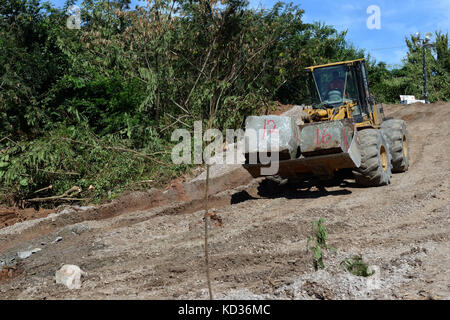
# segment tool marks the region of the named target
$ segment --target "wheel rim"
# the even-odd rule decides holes
[[[384,171],[386,171],[387,170],[388,162],[387,154],[385,149],[384,146],[381,146],[380,151],[381,164]]]
[[[403,136],[403,143],[402,141],[403,146],[403,150],[404,158],[406,159],[408,155],[408,148],[406,138],[406,136]]]

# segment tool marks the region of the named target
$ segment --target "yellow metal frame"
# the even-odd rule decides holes
[[[356,103],[345,102],[343,105],[337,108],[321,109],[306,109],[309,119],[311,123],[315,122],[330,121],[339,120],[347,118],[352,118],[353,109]],[[375,107],[373,111],[368,114],[363,116],[363,121],[355,124],[358,129],[367,128],[379,128],[381,121],[378,109]]]
[[[371,120],[365,120],[365,121],[358,123],[355,124],[355,125],[358,129],[361,128],[375,128],[375,127],[372,122]]]
[[[330,121],[339,120],[347,118],[351,118],[352,116],[353,109],[356,103],[346,102],[337,108],[321,109],[307,109],[306,111],[312,123],[313,122]]]
[[[356,62],[363,61],[365,61],[364,57],[359,59],[351,60],[348,61],[338,62],[326,64],[314,66],[311,66],[304,69],[307,70],[314,71],[314,69],[331,66],[339,65],[343,65],[352,64]]]

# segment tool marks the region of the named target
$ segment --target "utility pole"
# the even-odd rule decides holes
[[[423,89],[424,99],[426,104],[429,104],[427,88],[426,69],[426,48],[429,48],[433,46],[433,44],[427,42],[432,38],[432,34],[431,32],[427,32],[424,38],[420,38],[420,33],[416,33],[417,38],[418,36],[418,42],[420,43],[416,43],[416,45],[420,45],[422,47],[423,77]]]
[[[428,98],[428,93],[426,87],[426,60],[425,47],[422,41],[422,48],[423,66],[423,88],[425,103],[427,104],[429,103]]]

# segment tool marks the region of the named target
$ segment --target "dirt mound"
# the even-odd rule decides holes
[[[10,207],[0,207],[0,228],[6,227],[14,224],[20,222],[22,222],[27,220],[41,218],[46,216],[51,213],[55,212],[55,210],[45,209],[35,210],[34,208],[30,208],[22,209]]]

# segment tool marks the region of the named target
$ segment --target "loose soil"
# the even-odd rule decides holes
[[[385,105],[385,115],[406,120],[409,133],[411,161],[409,171],[393,175],[390,185],[376,188],[360,188],[351,179],[337,180],[315,186],[302,185],[280,188],[274,194],[264,179],[253,179],[237,164],[227,174],[214,176],[211,183],[210,256],[213,289],[216,298],[223,299],[450,299],[450,224],[450,103],[436,103],[428,105]],[[0,229],[0,299],[195,299],[208,298],[203,259],[202,194],[205,181],[178,182],[167,190],[153,190],[125,195],[119,200],[97,207],[67,207],[48,215],[36,213],[34,220],[3,220],[17,223]],[[314,271],[310,252],[306,248],[307,239],[311,234],[311,224],[323,217],[329,234],[328,243],[337,250],[325,251],[323,270]],[[55,272],[64,264],[76,264],[87,273],[80,290],[70,290],[54,281]],[[377,273],[368,278],[351,275],[340,266],[341,260],[359,254]],[[17,252],[36,248],[43,249],[22,260],[18,259]],[[13,214],[0,211],[0,217]]]

